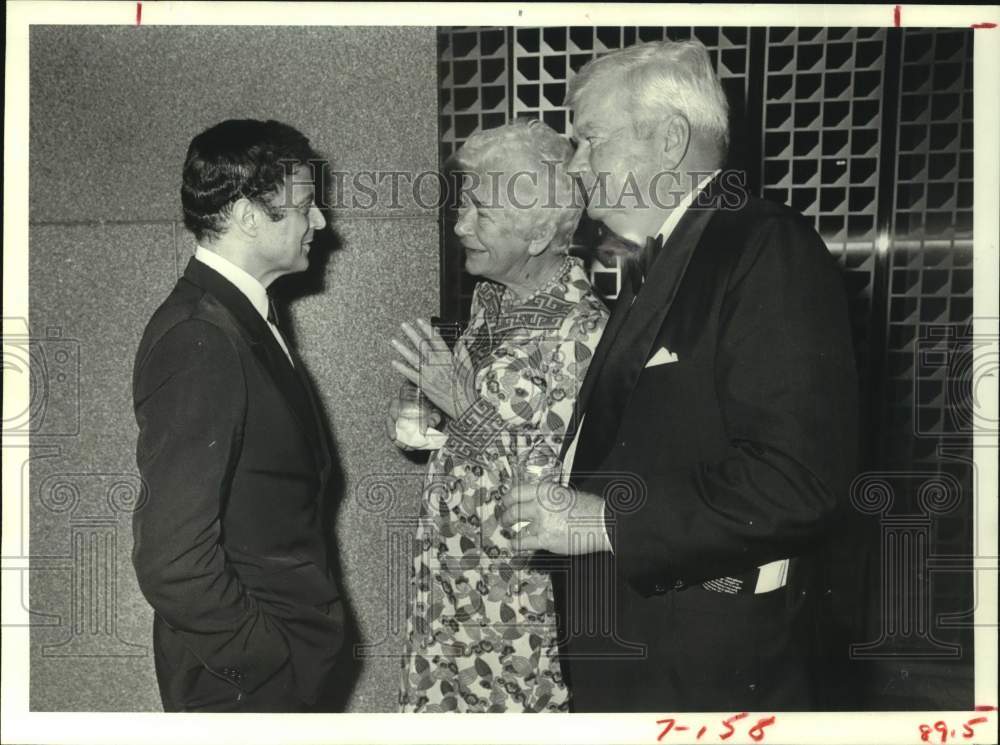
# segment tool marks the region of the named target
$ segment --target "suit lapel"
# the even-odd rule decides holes
[[[691,258],[707,225],[716,212],[718,179],[711,182],[684,214],[654,260],[640,292],[633,304],[631,290],[628,283],[626,292],[619,300],[599,345],[579,395],[573,421],[579,413],[587,413],[586,427],[582,433],[573,467],[592,468],[598,466],[617,432],[620,421],[656,338],[671,308]],[[568,446],[564,441],[563,456]]]
[[[269,373],[310,445],[314,456],[321,465],[323,460],[321,453],[324,449],[320,442],[309,390],[289,361],[267,324],[247,297],[234,285],[217,272],[196,259],[191,258],[185,270],[184,277],[216,298],[235,318],[255,357]]]
[[[314,443],[314,449],[323,474],[323,479],[325,484],[332,461],[330,442],[324,423],[320,415],[320,410],[315,389],[306,371],[304,364],[294,348],[289,347],[295,364],[295,370],[301,389],[305,392],[308,404],[309,413],[315,434]]]

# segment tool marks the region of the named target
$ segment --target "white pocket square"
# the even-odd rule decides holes
[[[672,352],[665,347],[661,347],[645,365],[646,368],[672,363],[679,361],[676,353]]]

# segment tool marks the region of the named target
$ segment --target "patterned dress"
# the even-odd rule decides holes
[[[514,301],[502,285],[480,281],[473,297],[470,323],[461,340],[470,354],[454,356],[458,378],[472,381],[477,395],[473,406],[446,426],[447,441],[430,461],[416,537],[410,584],[411,606],[402,665],[400,705],[404,712],[535,712],[568,710],[568,692],[558,663],[553,593],[549,575],[512,561],[511,546],[498,521],[502,496],[521,479],[559,481],[559,454],[578,392],[609,314],[593,292],[579,259],[567,257],[557,277],[527,299]]]

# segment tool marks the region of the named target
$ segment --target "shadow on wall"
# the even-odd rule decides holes
[[[323,497],[324,531],[328,539],[328,562],[338,580],[344,610],[345,628],[343,647],[338,661],[337,674],[332,677],[328,688],[317,700],[327,702],[323,711],[333,713],[344,712],[350,702],[356,685],[362,674],[362,662],[351,652],[360,641],[358,620],[344,581],[345,574],[341,553],[337,548],[336,537],[336,522],[342,497],[346,492],[346,477],[339,455],[341,451],[325,408],[321,405],[317,410],[329,435],[332,456],[331,475],[327,490]],[[315,391],[316,382],[310,373],[305,371]]]

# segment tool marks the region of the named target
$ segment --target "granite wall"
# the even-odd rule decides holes
[[[150,634],[152,617],[132,573],[130,514],[141,494],[134,458],[136,429],[130,399],[131,364],[144,324],[180,274],[194,245],[179,220],[179,182],[182,159],[191,136],[218,121],[235,117],[276,118],[303,130],[339,171],[386,170],[418,172],[435,168],[437,160],[435,35],[430,28],[127,27],[35,26],[30,35],[30,316],[32,375],[30,502],[31,709],[35,710],[158,711]],[[338,207],[330,228],[315,242],[308,275],[282,280],[293,335],[316,383],[336,440],[343,477],[335,532],[358,639],[342,692],[349,712],[395,711],[402,596],[399,587],[408,549],[398,532],[415,509],[421,468],[398,454],[383,434],[384,406],[400,381],[391,371],[389,339],[402,319],[438,312],[438,237],[437,214],[404,196],[398,203]]]

